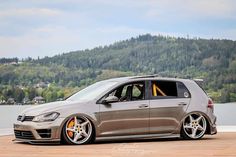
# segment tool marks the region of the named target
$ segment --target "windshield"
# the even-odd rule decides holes
[[[101,94],[116,84],[117,84],[117,82],[105,81],[102,81],[98,82],[89,86],[78,92],[73,95],[66,100],[73,101],[81,101],[79,100],[87,101],[92,100],[96,98]]]

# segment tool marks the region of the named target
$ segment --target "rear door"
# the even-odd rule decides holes
[[[150,133],[157,134],[166,134],[171,133],[180,125],[180,121],[186,110],[189,104],[191,95],[185,86],[182,82],[171,81],[159,80],[152,80],[149,82],[149,86],[150,108]]]

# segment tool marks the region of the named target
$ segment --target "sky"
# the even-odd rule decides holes
[[[32,57],[34,58],[47,56],[51,56],[77,50],[91,49],[98,46],[108,45],[118,41],[125,40],[140,35],[149,33],[153,35],[159,35],[157,34],[179,37],[188,37],[193,38],[197,37],[211,39],[227,39],[236,40],[236,0],[0,0],[0,58],[5,57],[16,57],[21,58]]]

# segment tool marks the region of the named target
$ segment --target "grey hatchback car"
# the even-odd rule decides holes
[[[189,79],[167,78],[158,77],[154,76],[145,76],[125,77],[106,80],[98,82],[76,93],[64,101],[54,102],[36,106],[25,110],[18,117],[14,125],[15,141],[23,141],[31,143],[44,142],[61,142],[69,144],[83,144],[99,140],[146,138],[171,137],[180,137],[184,139],[199,139],[206,134],[217,134],[216,125],[216,117],[213,112],[214,108],[212,101],[197,82]]]

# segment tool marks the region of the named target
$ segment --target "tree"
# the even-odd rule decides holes
[[[14,95],[13,93],[15,101],[19,103],[20,102],[22,102],[23,98],[24,100],[25,95],[24,91],[20,88],[16,87],[14,90]]]
[[[31,86],[28,90],[28,97],[31,101],[32,100],[35,98],[36,94],[36,89],[32,87]]]

